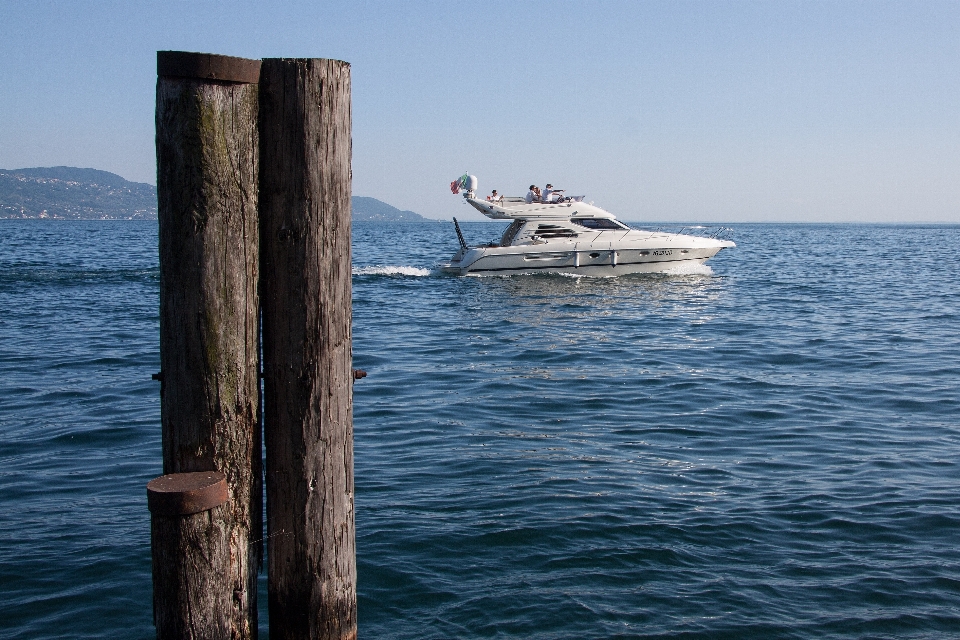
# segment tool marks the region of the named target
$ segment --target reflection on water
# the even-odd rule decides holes
[[[482,278],[464,278],[453,289],[462,323],[467,326],[490,326],[502,322],[513,324],[520,335],[539,334],[541,340],[551,340],[555,334],[586,336],[612,330],[612,326],[606,319],[615,317],[618,332],[623,330],[621,323],[643,323],[653,315],[667,314],[694,322],[702,322],[715,313],[714,307],[725,293],[725,278],[713,275],[639,274],[615,278],[572,278],[561,275],[538,274],[534,275]]]

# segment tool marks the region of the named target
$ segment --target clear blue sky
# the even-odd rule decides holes
[[[354,191],[433,218],[472,217],[447,186],[465,170],[478,176],[481,190],[523,195],[528,184],[549,182],[594,200],[626,220],[695,221],[960,222],[960,2],[785,2],[419,2],[68,1],[0,1],[0,164],[1,168],[66,165],[107,169],[135,181],[155,182],[153,115],[157,49],[201,51],[248,57],[330,57],[352,63],[354,131]]]

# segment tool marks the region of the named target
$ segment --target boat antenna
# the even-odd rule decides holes
[[[463,249],[467,249],[469,248],[465,240],[456,218],[454,216],[453,220],[458,238],[460,244]]]

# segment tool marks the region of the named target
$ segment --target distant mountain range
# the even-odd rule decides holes
[[[101,170],[69,167],[48,167],[7,170],[0,170],[0,219],[23,218],[136,220],[157,218],[157,201],[156,186],[128,181],[118,175]],[[352,214],[355,221],[392,222],[423,222],[427,220],[412,211],[403,211],[371,197],[352,196]]]
[[[0,170],[0,218],[104,219],[157,219],[156,187],[148,184],[130,182],[115,174],[100,170],[65,167],[51,167],[9,170]]]

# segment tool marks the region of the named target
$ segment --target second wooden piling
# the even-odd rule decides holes
[[[356,579],[354,514],[351,336],[351,259],[350,255],[351,137],[350,68],[346,62],[320,59],[263,59],[260,80],[260,214],[264,383],[270,634],[275,639],[356,638]]]

